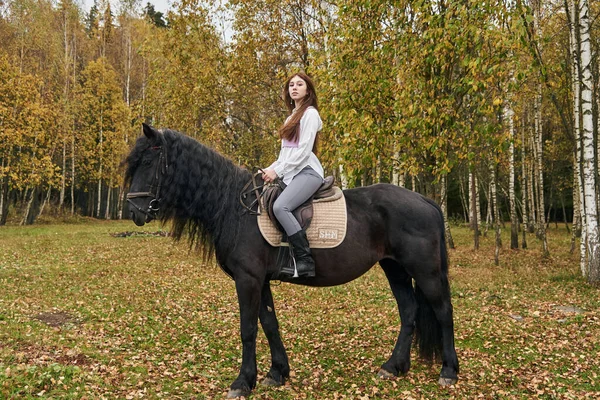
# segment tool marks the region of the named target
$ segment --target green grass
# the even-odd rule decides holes
[[[241,356],[237,302],[233,283],[216,265],[203,263],[197,254],[188,252],[187,245],[164,237],[149,235],[114,237],[110,233],[139,230],[131,222],[87,222],[0,228],[0,399],[45,398],[61,399],[120,398],[210,399],[223,397],[238,372]],[[443,390],[436,385],[440,366],[422,364],[414,354],[409,375],[390,381],[377,380],[375,374],[391,352],[398,332],[399,315],[384,275],[378,266],[359,279],[344,286],[320,289],[283,284],[273,287],[275,303],[292,370],[291,380],[282,388],[256,387],[253,399],[409,399],[468,399],[562,399],[595,398],[600,389],[600,321],[598,289],[587,285],[580,275],[578,256],[569,254],[570,238],[562,227],[548,231],[551,256],[543,259],[537,239],[528,235],[529,250],[507,250],[509,239],[504,231],[499,267],[494,265],[493,233],[481,238],[481,249],[472,251],[471,231],[457,226],[452,231],[458,249],[450,251],[450,271],[455,319],[456,345],[461,368],[459,384]],[[270,360],[267,342],[261,331],[256,345],[260,379],[268,371]],[[568,314],[555,309],[559,306],[575,306],[585,310],[585,314]],[[58,326],[50,326],[42,320],[49,315],[64,318]],[[162,227],[152,224],[142,229],[154,233]],[[510,316],[521,315],[521,322]]]

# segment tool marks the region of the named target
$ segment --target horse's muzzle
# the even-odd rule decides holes
[[[150,222],[148,220],[148,216],[142,214],[137,212],[134,210],[130,209],[130,216],[132,220],[137,226],[141,226],[145,225],[146,222]]]

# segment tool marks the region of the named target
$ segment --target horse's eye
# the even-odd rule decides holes
[[[142,161],[142,165],[147,166],[151,164],[151,160],[149,159],[143,159]]]

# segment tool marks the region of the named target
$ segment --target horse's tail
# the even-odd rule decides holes
[[[418,345],[419,356],[425,361],[432,362],[441,359],[442,351],[442,333],[441,326],[437,318],[431,305],[428,301],[418,284],[415,287],[415,295],[418,305],[415,329],[415,339]],[[442,290],[446,292],[442,297],[450,298],[450,289],[448,279],[448,257],[445,238],[445,225],[443,215],[438,205],[430,199],[426,199],[429,203],[433,205],[439,213],[440,217],[440,228],[441,232],[440,243],[440,264]]]

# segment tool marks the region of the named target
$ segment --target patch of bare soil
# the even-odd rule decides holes
[[[152,236],[165,237],[169,236],[169,232],[160,230],[159,231],[153,232],[144,232],[128,231],[116,233],[111,233],[110,235],[114,237],[120,237],[141,236]]]
[[[68,313],[61,311],[55,311],[51,312],[40,313],[32,318],[40,321],[52,327],[61,327],[67,324],[77,324],[81,322],[78,319]]]

